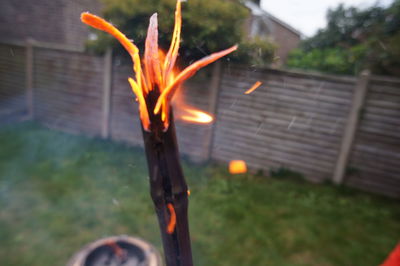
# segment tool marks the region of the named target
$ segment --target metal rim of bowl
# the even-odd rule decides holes
[[[88,244],[79,250],[72,258],[68,263],[67,266],[84,266],[87,257],[96,249],[106,244],[111,241],[116,242],[123,241],[136,246],[142,250],[147,260],[148,266],[161,266],[161,257],[159,253],[156,248],[147,242],[141,239],[136,237],[132,237],[125,235],[116,236],[106,237],[95,241]]]

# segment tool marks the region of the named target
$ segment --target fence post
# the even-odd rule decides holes
[[[349,157],[356,132],[360,118],[360,112],[362,109],[367,91],[369,81],[370,77],[370,72],[367,70],[361,73],[356,84],[353,97],[352,104],[348,117],[342,140],[334,173],[333,180],[334,184],[341,184],[345,176],[346,169]]]
[[[110,115],[111,97],[112,75],[112,49],[108,48],[104,56],[103,82],[103,90],[102,113],[102,121],[101,136],[104,138],[108,138],[110,133]]]
[[[214,136],[216,119],[217,111],[218,99],[219,91],[221,76],[221,63],[222,62],[218,61],[217,62],[213,64],[212,75],[210,83],[209,104],[208,112],[213,115],[214,115],[214,120],[212,124],[210,125],[210,129],[206,134],[204,143],[205,147],[205,159],[208,160],[211,158],[213,145],[213,140]]]
[[[33,90],[33,42],[35,42],[31,39],[27,39],[25,44],[26,50],[26,60],[25,64],[26,78],[26,103],[27,107],[28,119],[33,119],[34,115]]]

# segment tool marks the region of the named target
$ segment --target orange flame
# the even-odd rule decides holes
[[[186,121],[190,122],[199,123],[205,124],[210,123],[213,121],[213,117],[211,115],[197,109],[196,109],[189,107],[186,106],[182,111],[183,113],[179,118]]]
[[[205,124],[211,123],[213,120],[213,116],[201,110],[185,104],[184,96],[182,93],[182,89],[178,89],[175,93],[174,97],[172,101],[172,105],[174,106],[175,116],[176,119],[194,123]]]
[[[156,13],[151,16],[145,43],[145,52],[142,62],[139,56],[139,49],[121,32],[111,24],[99,17],[86,12],[81,14],[81,21],[86,24],[100,30],[107,32],[116,38],[130,54],[133,62],[133,70],[135,74],[135,79],[129,77],[129,82],[135,95],[136,95],[139,105],[140,119],[145,130],[150,131],[152,123],[151,117],[159,119],[163,122],[164,130],[168,129],[169,121],[169,113],[171,100],[176,91],[182,84],[185,81],[196,73],[200,69],[237,49],[237,45],[225,50],[210,55],[190,65],[180,72],[174,73],[176,60],[178,55],[180,40],[182,19],[181,12],[181,0],[177,0],[176,6],[174,30],[170,47],[166,55],[161,52],[158,47],[158,22]],[[148,110],[149,106],[148,98],[149,92],[155,90],[159,95],[153,110]]]
[[[229,164],[229,172],[232,174],[239,174],[246,173],[247,171],[247,166],[245,162],[246,161],[240,160],[231,160]]]

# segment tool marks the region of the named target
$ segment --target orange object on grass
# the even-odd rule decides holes
[[[231,160],[229,164],[229,172],[232,174],[239,174],[246,173],[247,171],[247,166],[245,162],[246,161],[240,160]]]
[[[181,38],[181,26],[182,22],[181,9],[181,0],[177,0],[176,6],[174,30],[170,47],[166,55],[158,48],[158,21],[156,13],[151,16],[145,43],[145,52],[142,61],[139,56],[139,49],[122,33],[115,27],[103,19],[87,12],[81,14],[81,18],[82,22],[95,28],[109,33],[117,39],[129,53],[133,62],[133,70],[135,74],[135,79],[129,77],[129,82],[135,95],[136,95],[139,105],[140,119],[145,130],[150,131],[151,129],[150,112],[160,116],[165,131],[168,127],[169,123],[169,114],[171,99],[182,83],[195,74],[198,70],[207,65],[236,50],[237,45],[227,49],[210,55],[188,66],[182,71],[176,71],[175,66]],[[148,110],[146,99],[150,91],[158,90],[159,96],[153,110]]]

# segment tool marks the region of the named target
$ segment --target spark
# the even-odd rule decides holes
[[[231,108],[236,104],[237,100],[237,98],[235,98],[235,99],[232,103],[229,108]]]
[[[118,200],[114,198],[113,197],[112,201],[115,206],[119,206],[120,204]]]
[[[380,41],[378,41],[381,47],[386,51],[387,51],[387,47],[386,46],[383,42],[379,40]]]
[[[251,93],[257,89],[261,84],[262,86],[262,82],[258,81],[254,83],[252,87],[245,92],[244,91],[244,95],[245,93],[246,95]]]
[[[277,61],[280,60],[280,56],[275,56],[273,59],[273,61]]]
[[[263,122],[261,122],[257,129],[255,133],[255,135],[259,135],[258,134],[261,129],[263,125]]]
[[[330,134],[334,134],[335,133],[340,121],[343,120],[341,118],[337,118],[331,130]]]
[[[298,117],[294,116],[291,121],[290,124],[289,124],[287,129],[290,130],[292,126],[295,122],[297,118]]]
[[[325,84],[325,81],[323,81],[323,83],[322,81],[320,85],[316,90],[314,96],[314,98],[315,100],[319,98],[320,93],[322,89]]]
[[[308,118],[307,123],[308,125],[312,125],[311,124],[316,115],[316,113],[312,113],[312,115]]]

